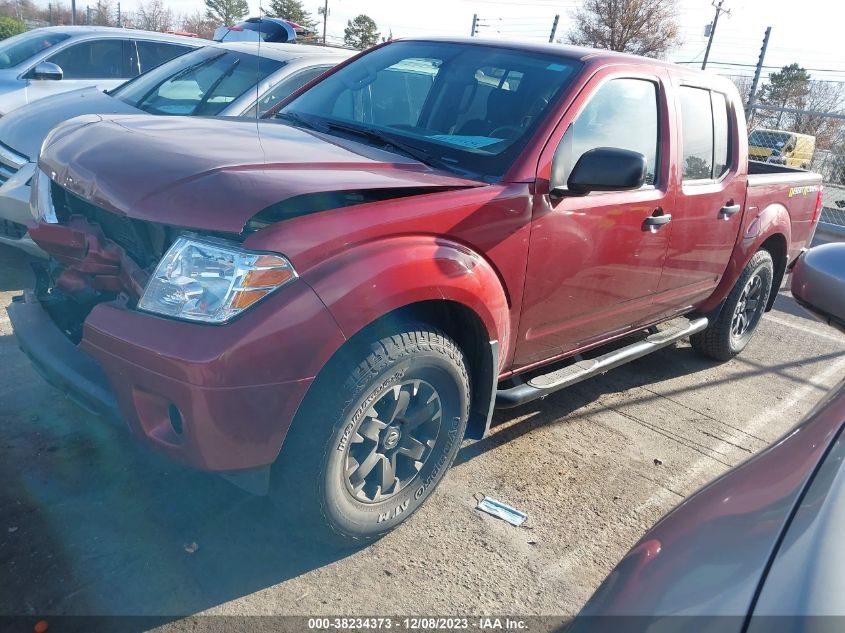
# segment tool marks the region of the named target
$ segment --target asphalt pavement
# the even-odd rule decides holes
[[[712,478],[766,447],[796,424],[830,388],[845,377],[845,337],[809,318],[783,290],[747,350],[725,365],[700,358],[684,342],[522,408],[495,414],[493,433],[483,441],[465,442],[450,473],[429,502],[400,528],[372,546],[344,554],[292,543],[285,521],[264,498],[250,497],[221,479],[175,465],[133,441],[124,429],[108,425],[78,409],[37,375],[17,347],[4,308],[31,280],[26,258],[8,247],[0,250],[0,615],[161,615],[175,618],[160,630],[179,629],[179,617],[194,614],[267,615],[484,614],[573,615],[624,553],[659,517]],[[528,521],[519,529],[474,509],[477,494],[489,495],[528,513]]]

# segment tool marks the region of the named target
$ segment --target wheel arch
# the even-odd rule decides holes
[[[774,266],[774,271],[772,283],[772,287],[766,307],[766,311],[770,311],[773,306],[784,277],[787,265],[788,253],[787,241],[786,236],[781,233],[774,233],[764,240],[757,250],[766,250],[771,255]]]
[[[791,221],[788,210],[781,203],[773,203],[747,221],[734,247],[734,251],[715,291],[696,311],[705,314],[717,314],[728,295],[750,260],[759,250],[764,249],[771,255],[775,264],[775,274],[773,278],[773,287],[766,310],[770,311],[785,273],[791,233]]]
[[[486,258],[464,245],[440,237],[415,235],[399,237],[358,245],[305,273],[303,278],[316,292],[336,321],[350,345],[373,337],[373,331],[395,326],[396,321],[427,323],[443,331],[457,342],[468,358],[472,390],[471,413],[467,428],[467,437],[481,438],[488,430],[498,377],[511,343],[511,319],[508,293],[500,275]]]

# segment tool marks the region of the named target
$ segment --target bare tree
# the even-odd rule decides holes
[[[583,5],[572,13],[574,26],[567,35],[568,42],[574,44],[660,58],[680,42],[680,30],[677,20],[677,9],[676,0],[584,0]]]
[[[133,21],[133,25],[137,28],[144,30],[155,31],[163,31],[172,29],[174,22],[174,17],[171,9],[165,6],[163,0],[146,0],[138,3]]]
[[[96,5],[93,9],[93,24],[99,26],[116,26],[116,15],[111,0],[98,0]]]
[[[195,34],[202,38],[211,39],[215,31],[222,23],[215,19],[209,18],[205,12],[197,10],[192,13],[184,15],[180,18],[181,29],[187,32]]]

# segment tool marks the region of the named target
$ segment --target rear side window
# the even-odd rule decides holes
[[[165,43],[139,40],[138,39],[137,44],[140,61],[140,72],[144,73],[180,55],[192,50],[191,47]]]
[[[682,124],[683,176],[684,181],[717,179],[729,169],[730,137],[727,104],[724,95],[704,89],[689,87],[681,87],[680,93]]]
[[[565,182],[580,157],[589,150],[601,147],[612,147],[639,152],[646,157],[648,168],[646,184],[653,185],[656,181],[658,154],[658,92],[656,84],[648,80],[623,78],[612,80],[600,87],[566,132],[556,151],[554,161],[555,181]]]
[[[61,67],[64,79],[125,79],[134,75],[130,68],[131,48],[131,42],[127,40],[113,39],[103,39],[105,40],[87,41],[72,45],[58,52],[47,60]]]
[[[728,170],[730,163],[730,135],[727,102],[723,94],[711,91],[713,113],[714,129],[714,159],[713,161],[714,169],[713,178],[719,178]]]

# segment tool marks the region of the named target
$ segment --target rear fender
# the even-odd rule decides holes
[[[779,203],[773,203],[758,213],[756,207],[750,207],[746,213],[746,219],[742,234],[737,241],[731,258],[719,284],[714,292],[696,311],[706,313],[716,310],[725,300],[749,261],[768,239],[779,235],[786,245],[790,244],[791,232],[791,222],[789,214],[785,206]],[[776,278],[778,267],[783,265],[775,260],[775,268]],[[776,285],[780,284],[775,278]]]
[[[339,254],[303,273],[302,279],[313,288],[332,314],[347,339],[385,315],[399,309],[419,302],[443,300],[462,304],[477,314],[486,329],[488,341],[499,341],[499,371],[511,341],[509,306],[503,283],[491,264],[479,254],[460,244],[439,237],[411,235],[361,244]]]

